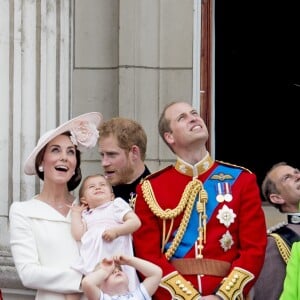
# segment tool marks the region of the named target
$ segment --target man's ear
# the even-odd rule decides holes
[[[137,145],[133,145],[131,148],[131,151],[135,154],[139,154],[140,152],[140,150],[138,146]]]
[[[270,194],[270,196],[269,197],[271,202],[275,204],[283,204],[285,201],[284,200],[280,195],[276,194]]]
[[[138,146],[137,145],[133,145],[131,148],[131,152],[133,156],[133,159],[141,157],[140,156],[140,150]]]
[[[171,132],[166,132],[164,133],[164,137],[165,141],[169,144],[172,144],[173,142],[173,136]]]

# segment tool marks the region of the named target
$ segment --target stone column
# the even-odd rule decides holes
[[[0,163],[1,167],[0,180],[1,199],[0,204],[0,286],[6,300],[13,299],[33,299],[33,292],[23,289],[15,270],[9,249],[8,216],[10,204],[15,201],[25,201],[39,191],[40,183],[35,177],[26,176],[23,171],[23,162],[32,150],[41,134],[48,130],[53,128],[70,118],[71,95],[71,60],[72,0],[0,0],[0,96],[1,100],[0,121]]]

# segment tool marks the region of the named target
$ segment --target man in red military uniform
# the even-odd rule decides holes
[[[256,180],[256,176],[247,169],[213,160],[207,151],[205,146],[208,139],[208,129],[196,110],[192,108],[190,104],[183,102],[174,102],[166,106],[160,118],[159,125],[160,135],[177,157],[175,165],[166,168],[145,178],[142,183],[138,185],[135,206],[135,210],[142,222],[142,226],[133,234],[135,255],[151,261],[163,268],[163,276],[160,287],[152,298],[157,300],[180,299],[184,300],[195,299],[234,299],[245,299],[259,274],[263,264],[267,240],[265,219],[261,204],[259,189]]]

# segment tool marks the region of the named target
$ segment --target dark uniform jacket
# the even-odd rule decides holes
[[[113,185],[113,190],[115,197],[120,197],[124,199],[125,201],[131,205],[134,202],[136,194],[136,189],[137,185],[141,182],[141,180],[150,174],[150,172],[147,166],[145,166],[145,170],[144,171],[134,182],[127,184],[121,184],[114,186]]]
[[[279,224],[276,226],[268,230],[268,241],[264,264],[261,272],[254,288],[254,300],[278,300],[281,294],[286,273],[286,263],[289,258],[292,242],[300,240],[300,214],[287,214],[288,222]]]

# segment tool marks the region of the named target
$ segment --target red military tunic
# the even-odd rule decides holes
[[[195,299],[199,298],[198,290],[203,296],[215,293],[224,299],[243,299],[248,293],[258,276],[263,264],[267,240],[265,219],[261,204],[260,194],[255,175],[248,170],[235,166],[215,161],[208,156],[195,166],[191,166],[178,158],[175,166],[170,166],[158,172],[148,176],[137,188],[137,197],[135,203],[135,211],[141,220],[142,226],[133,235],[134,248],[136,256],[154,262],[163,269],[162,287],[159,287],[153,298],[161,300],[176,299]],[[192,219],[192,213],[187,213],[189,200],[183,201],[192,194],[192,189],[187,190],[185,195],[184,191],[194,178],[203,183],[210,182],[210,188],[207,188],[208,198],[205,206],[209,209],[210,203],[215,203],[208,213],[205,226],[205,216],[201,225],[203,242],[193,236],[181,237],[179,233],[185,234],[189,231],[199,231],[199,218]],[[217,276],[205,271],[201,274],[180,274],[171,262],[179,258],[200,259],[215,259],[222,262],[228,262],[229,268],[224,275]],[[184,241],[191,242],[192,247],[184,248]],[[221,184],[229,179],[233,180],[223,188]],[[217,171],[224,166],[226,173]],[[230,197],[225,201],[224,196],[229,193]],[[222,197],[217,202],[216,198],[219,193]],[[191,222],[186,227],[182,224],[187,222]],[[168,231],[171,226],[171,234],[168,235]],[[193,287],[189,286],[188,282],[192,283]],[[164,250],[160,249],[164,243]],[[194,205],[192,210],[197,209]],[[208,212],[204,211],[203,216]]]

